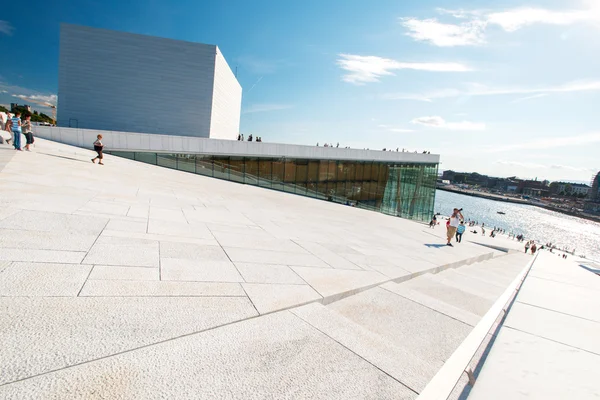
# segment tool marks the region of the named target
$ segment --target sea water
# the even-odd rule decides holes
[[[600,223],[559,213],[534,206],[508,203],[437,190],[436,193],[435,212],[439,212],[445,216],[449,216],[454,208],[463,208],[464,219],[477,221],[492,229],[496,227],[505,229],[507,233],[523,234],[527,239],[532,239],[541,244],[552,243],[558,247],[574,250],[577,255],[583,255],[591,259],[600,260]],[[505,212],[503,216],[498,211]]]

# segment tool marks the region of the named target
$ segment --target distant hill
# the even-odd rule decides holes
[[[49,116],[43,113],[39,113],[34,110],[33,113],[29,112],[24,106],[18,106],[13,108],[10,112],[14,114],[18,110],[21,114],[22,118],[28,115],[31,115],[31,121],[33,122],[48,123],[54,125],[55,121]],[[0,111],[9,112],[6,108],[0,105]]]

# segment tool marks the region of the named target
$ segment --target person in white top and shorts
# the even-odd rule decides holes
[[[464,216],[462,214],[461,209],[454,208],[453,213],[449,219],[449,224],[447,227],[447,246],[454,247],[451,243],[451,239],[455,236],[456,232],[461,220],[464,220]]]

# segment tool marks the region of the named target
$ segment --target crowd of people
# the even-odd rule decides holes
[[[1,140],[13,146],[15,150],[20,151],[26,150],[27,151],[31,151],[31,146],[34,142],[31,119],[31,115],[27,115],[23,118],[21,118],[21,113],[18,111],[13,114],[8,113],[5,117],[4,112],[0,119],[2,124],[1,128],[3,133],[0,137]],[[22,146],[22,135],[25,135],[25,147]]]
[[[452,238],[457,243],[461,243],[463,235],[468,227],[478,227],[480,222],[472,220],[465,220],[462,213],[462,209],[454,208],[452,214],[446,218],[446,230],[447,246],[453,247]],[[554,249],[564,252],[558,255],[566,260],[568,254],[574,254],[575,250],[570,250],[567,248],[560,248],[553,244],[549,243],[538,245],[535,240],[530,239],[526,241],[524,234],[517,234],[509,232],[507,237],[518,242],[525,242],[524,249],[525,253],[529,253],[533,255],[539,250],[547,250],[552,253]],[[497,234],[508,234],[505,228],[493,227],[488,237],[495,238]],[[441,223],[438,221],[439,213],[433,215],[432,219],[430,220],[429,227],[433,229]],[[485,223],[481,223],[481,234],[485,236]],[[480,233],[475,229],[468,231],[474,234]]]

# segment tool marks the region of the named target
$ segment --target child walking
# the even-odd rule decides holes
[[[95,158],[91,159],[91,160],[94,164],[96,159],[99,159],[99,163],[100,165],[104,165],[102,161],[103,159],[103,146],[104,146],[101,140],[102,140],[103,136],[99,134],[98,136],[97,134],[97,140],[93,143],[94,147],[94,149],[97,153],[98,154]]]

